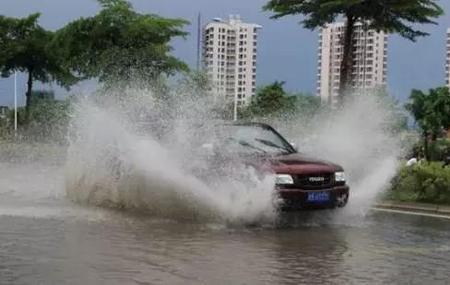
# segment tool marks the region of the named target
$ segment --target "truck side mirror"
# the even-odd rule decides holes
[[[295,142],[289,142],[289,143],[294,150],[297,151],[298,151],[298,150],[297,146]]]

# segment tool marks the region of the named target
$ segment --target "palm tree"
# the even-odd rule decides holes
[[[341,62],[339,95],[342,103],[343,96],[349,89],[352,78],[353,56],[353,39],[356,23],[364,23],[366,28],[389,33],[396,33],[410,40],[415,41],[417,37],[429,35],[422,31],[415,29],[415,24],[437,24],[432,20],[444,14],[442,8],[437,4],[437,0],[271,0],[264,6],[264,10],[268,10],[273,12],[272,18],[276,19],[289,15],[300,15],[304,16],[302,23],[304,27],[313,30],[324,26],[342,17],[346,21],[346,25],[343,40],[343,57]]]

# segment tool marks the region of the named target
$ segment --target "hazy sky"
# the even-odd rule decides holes
[[[201,13],[205,22],[215,17],[227,18],[229,14],[239,14],[245,21],[260,24],[264,27],[260,32],[259,42],[258,75],[258,85],[269,83],[275,80],[286,81],[287,88],[291,91],[302,91],[314,93],[316,88],[318,35],[316,31],[305,30],[298,24],[299,18],[293,17],[277,20],[270,20],[268,13],[262,12],[262,7],[268,0],[132,0],[133,5],[138,11],[148,13],[156,13],[166,17],[181,17],[190,20],[192,24],[185,29],[192,34],[185,40],[176,40],[173,44],[176,55],[194,67],[196,58],[196,29],[197,13]],[[450,15],[445,15],[439,19],[439,26],[427,26],[423,29],[430,33],[429,37],[420,39],[416,44],[396,36],[390,36],[389,40],[388,63],[388,87],[392,94],[402,100],[406,98],[412,88],[425,89],[445,84],[445,78],[446,29],[450,26]],[[45,27],[51,29],[56,29],[73,20],[83,16],[93,15],[98,11],[99,7],[95,0],[0,0],[0,14],[15,17],[21,17],[39,11],[42,15],[40,23]],[[13,79],[0,79],[0,105],[12,105],[12,101]],[[23,95],[25,88],[25,79],[22,75],[19,79],[20,103],[24,102]],[[450,13],[450,1],[440,0],[441,4],[446,11]]]

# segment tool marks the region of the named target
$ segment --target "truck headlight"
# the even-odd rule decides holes
[[[335,172],[335,181],[338,182],[345,182],[346,180],[345,173],[343,172]]]
[[[278,185],[290,185],[294,184],[294,181],[292,176],[288,174],[277,174],[275,178],[275,184]]]

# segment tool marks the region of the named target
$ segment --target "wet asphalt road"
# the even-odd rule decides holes
[[[34,168],[33,184],[26,180],[15,170],[8,167],[1,167],[0,186],[0,284],[448,284],[450,280],[450,220],[384,213],[372,213],[353,222],[343,224],[327,222],[327,214],[308,215],[303,213],[287,217],[285,222],[277,226],[233,227],[217,224],[190,223],[171,220],[162,220],[148,216],[79,207],[66,200],[62,191],[63,181],[57,179],[49,180],[52,170]]]

